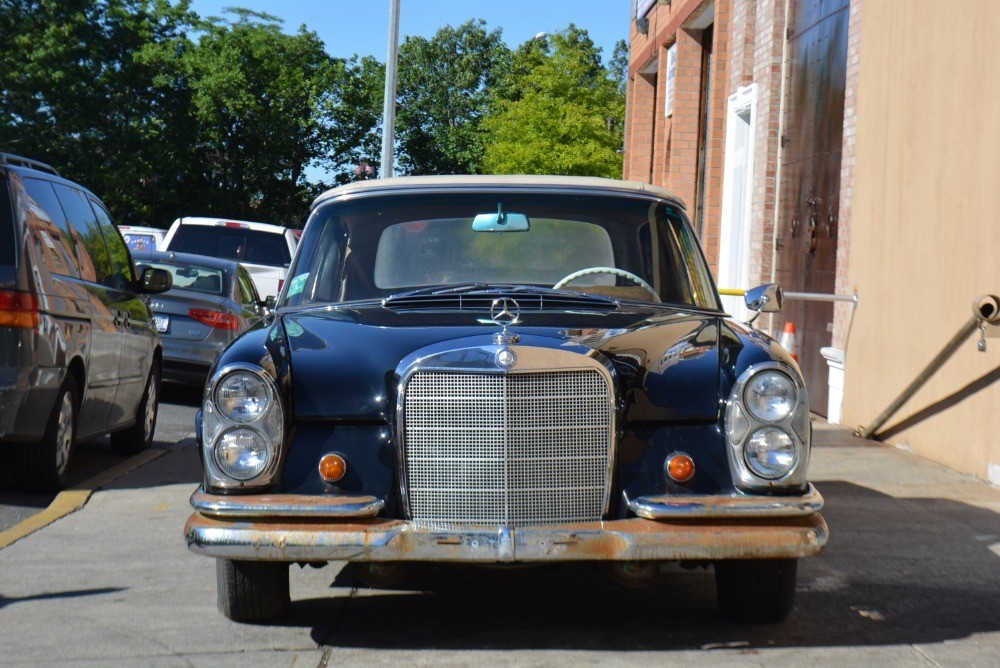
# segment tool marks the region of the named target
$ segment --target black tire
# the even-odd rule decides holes
[[[791,612],[794,602],[797,572],[797,559],[731,560],[716,562],[715,567],[718,606],[725,616],[735,621],[754,623],[773,623],[783,620]]]
[[[15,464],[18,486],[25,491],[33,493],[54,493],[60,491],[65,484],[75,442],[78,411],[77,390],[75,380],[71,375],[67,375],[58,393],[41,442],[20,445],[16,451]]]
[[[133,455],[150,448],[152,444],[158,410],[158,405],[160,393],[160,370],[155,362],[150,370],[145,389],[136,410],[135,423],[128,429],[111,434],[111,446],[113,453],[121,455]]]
[[[259,623],[271,621],[286,614],[290,605],[289,582],[289,570],[288,563],[240,561],[218,558],[217,563],[217,586],[219,610],[232,621],[250,623]]]

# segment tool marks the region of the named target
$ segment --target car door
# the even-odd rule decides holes
[[[113,426],[128,422],[134,417],[148,377],[156,338],[151,322],[151,316],[146,300],[135,291],[136,281],[133,262],[124,241],[103,205],[96,199],[90,197],[89,201],[107,246],[112,269],[110,296],[122,335],[121,352],[118,370],[119,382],[115,400],[112,406],[109,424]]]
[[[110,257],[95,215],[86,195],[78,189],[59,183],[53,183],[54,190],[73,231],[78,259],[81,284],[85,289],[90,303],[91,321],[91,336],[89,354],[85,354],[86,379],[78,424],[78,436],[83,437],[106,431],[118,388],[122,338],[118,314],[111,285],[113,271]]]

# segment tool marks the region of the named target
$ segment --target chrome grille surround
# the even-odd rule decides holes
[[[518,361],[509,371],[498,368],[494,361],[499,345],[449,351],[438,356],[420,359],[402,378],[399,397],[400,465],[403,499],[410,519],[419,525],[446,529],[467,525],[510,527],[600,520],[608,509],[612,468],[614,424],[613,380],[608,367],[591,354],[530,346],[512,346]]]

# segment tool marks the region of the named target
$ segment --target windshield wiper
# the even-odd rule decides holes
[[[383,300],[383,305],[414,297],[428,297],[453,295],[478,296],[530,295],[542,297],[564,298],[568,297],[592,304],[599,304],[617,308],[620,300],[608,296],[570,290],[523,284],[468,282],[444,286],[430,286],[391,295]]]

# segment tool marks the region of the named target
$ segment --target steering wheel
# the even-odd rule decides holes
[[[648,291],[652,295],[654,302],[660,302],[661,299],[652,286],[635,274],[619,268],[607,267],[589,267],[574,272],[564,277],[553,285],[553,289],[560,289],[574,280],[584,276],[598,274],[609,274],[621,277],[631,281]]]

